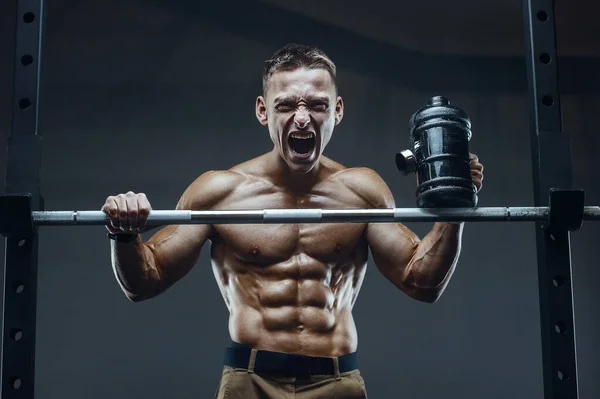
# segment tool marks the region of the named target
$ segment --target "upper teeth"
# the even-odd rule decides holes
[[[291,137],[297,139],[309,139],[314,137],[314,133],[302,134],[293,133],[292,135],[291,133]]]

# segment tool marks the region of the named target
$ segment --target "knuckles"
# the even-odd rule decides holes
[[[108,214],[112,222],[119,224],[128,220],[134,220],[141,217],[143,220],[150,215],[151,207],[145,193],[136,193],[132,191],[107,197],[106,201],[101,210]],[[128,209],[127,203],[132,207]]]
[[[115,201],[118,205],[120,202],[120,200],[130,200],[134,198],[142,199],[147,200],[147,197],[145,193],[137,193],[137,194],[131,191],[130,191],[126,193],[122,193],[115,195],[107,197],[105,206],[106,206],[110,207],[115,205],[111,203]]]

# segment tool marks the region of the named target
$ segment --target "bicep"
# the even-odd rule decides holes
[[[420,241],[419,237],[402,223],[370,223],[367,227],[367,241],[376,266],[384,276],[398,287],[403,288],[407,267],[413,259]],[[395,208],[395,202],[391,191],[385,182],[376,173],[371,173],[369,181],[369,193],[368,197],[373,207],[378,208]]]
[[[400,288],[405,288],[403,283],[405,280],[406,268],[411,262],[419,243],[419,239],[417,235],[405,226],[399,223],[372,223],[367,226],[367,241],[376,266],[381,273],[390,281]]]
[[[198,259],[204,244],[208,238],[211,231],[211,225],[173,225],[165,227],[158,232],[145,244],[148,251],[150,251],[154,260],[154,267],[158,275],[160,283],[160,292],[165,290],[187,274],[194,266]]]
[[[170,225],[163,228],[158,232],[146,243],[146,247],[154,261],[154,268],[158,276],[161,291],[165,290],[187,274],[197,262],[203,246],[213,232],[213,227],[209,224],[187,224],[185,225]],[[182,195],[176,207],[177,210],[192,210],[209,209],[226,194],[222,189],[231,185],[222,178],[222,174],[210,171],[204,174],[191,184]]]

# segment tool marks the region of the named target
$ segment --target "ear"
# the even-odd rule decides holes
[[[260,96],[256,98],[256,116],[258,120],[263,126],[267,126],[268,124],[267,110],[266,103],[264,97]]]
[[[335,113],[335,123],[336,125],[340,123],[343,118],[344,112],[344,104],[342,98],[338,96],[336,100]]]

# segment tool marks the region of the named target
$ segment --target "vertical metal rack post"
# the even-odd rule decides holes
[[[17,220],[19,215],[25,215],[32,210],[43,209],[43,201],[40,190],[41,146],[41,137],[38,133],[38,115],[43,15],[43,0],[17,0],[16,25],[11,133],[7,145],[6,193],[25,193],[29,196],[2,197],[3,221],[12,231],[5,239],[5,258],[2,323],[2,349],[0,353],[1,399],[34,399],[36,314],[38,250],[38,239],[34,231],[26,226],[28,217]]]
[[[535,206],[548,206],[551,201],[547,194],[554,188],[571,189],[572,182],[571,138],[569,134],[562,131],[562,122],[558,74],[554,0],[524,0],[524,18],[530,115],[530,126]],[[578,384],[575,339],[575,328],[572,293],[572,275],[570,241],[570,232],[565,228],[537,223],[536,228],[540,312],[544,393],[544,399],[578,399]],[[582,194],[580,199],[565,197],[565,206],[574,201],[583,201]]]

